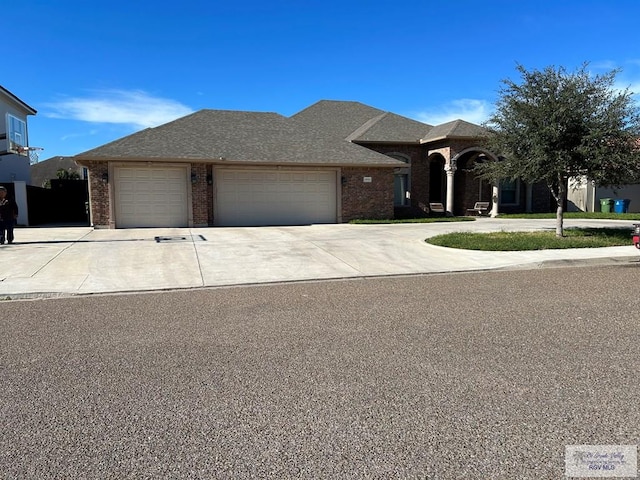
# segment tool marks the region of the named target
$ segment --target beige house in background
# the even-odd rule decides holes
[[[640,212],[640,185],[636,184],[628,185],[624,185],[616,189],[609,187],[599,187],[594,184],[585,177],[573,177],[569,179],[567,194],[567,211],[572,212],[601,212],[601,199],[622,200],[629,200],[628,208],[627,212],[636,213]],[[611,209],[613,212],[614,205]]]

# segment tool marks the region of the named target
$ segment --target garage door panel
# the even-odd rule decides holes
[[[216,216],[215,225],[289,225],[315,223],[334,223],[336,219],[337,198],[336,183],[336,172],[308,171],[257,170],[249,171],[223,169],[215,173],[216,183],[216,196],[215,200]]]
[[[187,169],[183,167],[115,167],[115,172],[116,227],[188,227],[188,196]]]

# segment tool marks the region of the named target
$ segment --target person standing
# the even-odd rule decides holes
[[[7,198],[7,190],[4,186],[0,186],[0,244],[4,244],[5,240],[10,244],[12,244],[14,240],[14,227],[18,214],[18,206],[14,200]]]

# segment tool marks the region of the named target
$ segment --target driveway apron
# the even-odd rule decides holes
[[[93,229],[89,227],[51,228],[21,228],[16,231],[16,244],[0,246],[0,296],[27,295],[83,294],[222,286],[246,284],[393,275],[422,274],[518,267],[536,268],[546,262],[591,260],[638,261],[638,255],[633,245],[617,247],[517,252],[483,252],[443,248],[427,244],[425,238],[442,233],[511,230],[554,230],[555,220],[519,220],[482,219],[473,222],[379,225],[360,225],[342,224],[277,227],[142,229]],[[565,226],[614,226],[630,228],[629,221],[565,220]]]

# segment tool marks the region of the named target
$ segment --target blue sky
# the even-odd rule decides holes
[[[502,1],[364,0],[183,1],[179,2],[136,0],[23,0],[5,5],[3,34],[5,53],[0,83],[39,112],[29,119],[29,145],[45,147],[39,158],[77,154],[147,127],[155,126],[203,108],[277,112],[289,116],[321,99],[353,100],[435,125],[458,117],[478,124],[490,115],[502,78],[519,79],[515,67],[518,62],[529,69],[563,65],[572,71],[587,60],[594,74],[620,67],[619,85],[640,92],[640,54],[638,36],[640,4],[637,0]]]

